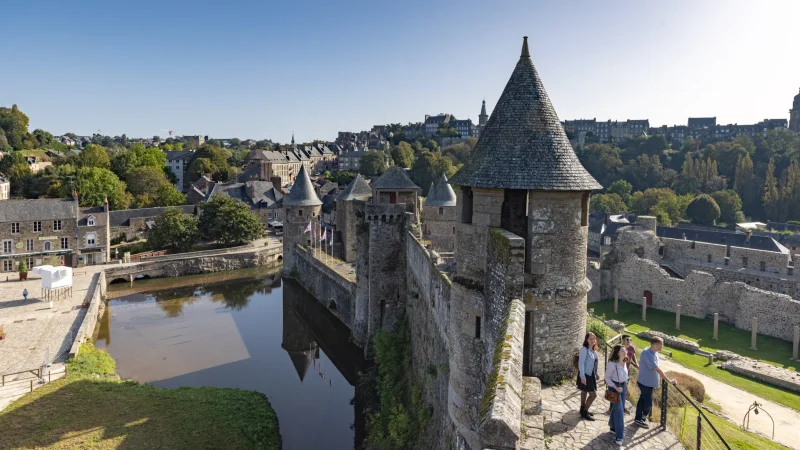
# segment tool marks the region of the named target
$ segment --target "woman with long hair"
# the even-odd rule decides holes
[[[589,331],[585,336],[583,344],[579,351],[578,372],[576,383],[578,388],[581,392],[581,404],[580,413],[581,417],[587,420],[594,421],[593,414],[588,411],[596,397],[597,383],[596,379],[598,370],[597,337]]]
[[[619,394],[619,403],[611,403],[611,415],[609,419],[609,424],[610,430],[616,434],[616,445],[622,445],[624,436],[624,409],[627,391],[627,384],[629,377],[627,362],[628,364],[627,350],[621,345],[615,345],[612,351],[605,373],[605,380],[608,390]]]

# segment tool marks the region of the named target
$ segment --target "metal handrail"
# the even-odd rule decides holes
[[[31,373],[39,378],[41,378],[41,367],[33,369],[25,370],[23,370],[18,372],[2,374],[0,386],[4,386],[5,382],[5,377],[27,373]]]
[[[712,429],[718,437],[728,450],[731,450],[731,448],[713,424],[702,411],[687,394],[682,391],[677,385],[671,386],[676,389],[689,403],[692,407],[696,409],[698,413]],[[664,392],[668,392],[669,383],[666,382],[666,380],[662,380],[662,389],[664,389]],[[662,417],[662,421],[664,420]]]

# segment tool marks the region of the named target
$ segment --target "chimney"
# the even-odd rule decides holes
[[[270,181],[273,185],[274,188],[282,193],[283,193],[282,184],[282,180],[280,176],[272,176],[271,178],[270,176]]]
[[[745,242],[749,243],[752,235],[752,231],[748,230],[746,234],[746,237]]]

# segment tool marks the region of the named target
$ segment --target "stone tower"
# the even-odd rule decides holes
[[[457,200],[456,195],[449,183],[444,172],[436,185],[432,183],[422,209],[422,225],[423,237],[431,242],[433,249],[442,252],[452,252],[454,248],[456,213],[456,206]]]
[[[467,342],[462,343],[462,359],[454,363],[464,366],[478,359],[478,355],[469,356],[470,351],[483,351],[484,374],[466,372],[463,380],[450,380],[454,390],[462,388],[466,394],[473,377],[485,379],[489,349],[494,347],[493,330],[498,327],[505,306],[512,298],[521,298],[526,304],[523,373],[539,377],[546,375],[569,376],[572,372],[570,355],[580,346],[585,332],[587,292],[592,286],[586,278],[586,262],[589,198],[590,190],[602,188],[579,162],[567,138],[530,57],[527,40],[525,36],[520,58],[478,141],[470,159],[450,182],[457,187],[456,259],[458,272],[454,275],[453,293],[463,298],[453,304],[463,304],[462,316],[467,322],[453,327],[484,341],[483,349]],[[486,262],[500,251],[507,252],[499,258],[506,266],[498,285],[496,266]],[[515,265],[506,264],[510,259],[519,260]],[[489,287],[501,285],[499,291]]]
[[[283,299],[283,319],[282,340],[281,347],[286,351],[289,356],[301,382],[301,384],[314,359],[319,357],[318,345],[312,332],[302,319],[294,303],[293,298],[288,295],[284,294]]]
[[[289,193],[283,198],[284,212],[283,263],[283,270],[285,274],[290,274],[295,267],[295,258],[294,249],[296,244],[311,245],[312,234],[304,232],[309,225],[318,226],[320,222],[321,202],[315,192],[304,165],[302,165]]]
[[[339,235],[337,240],[341,243],[341,256],[344,261],[351,263],[356,261],[357,251],[357,243],[356,232],[357,222],[356,217],[359,213],[363,218],[364,202],[370,199],[372,195],[372,190],[359,173],[336,198],[336,212],[337,230]]]
[[[488,116],[486,112],[486,109],[485,100],[483,100],[482,103],[481,111],[479,115],[479,127],[484,128],[488,120]]]
[[[795,132],[800,133],[800,92],[794,97],[792,109],[790,110],[790,114],[789,129]]]

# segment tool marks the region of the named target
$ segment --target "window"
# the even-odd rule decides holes
[[[748,258],[746,257],[742,257],[742,267],[747,268],[748,266]]]
[[[480,340],[481,336],[481,318],[480,316],[476,316],[475,325],[475,338]]]
[[[5,272],[9,272],[13,271],[13,261],[11,260],[4,260],[3,263],[3,271]]]
[[[94,233],[88,233],[86,236],[86,242],[89,247],[95,246],[96,238],[96,234]]]
[[[444,208],[443,207],[439,207],[438,209],[438,213],[439,215],[443,215],[444,211]]]
[[[93,216],[89,216],[87,219],[87,226],[94,226],[95,224],[95,217]]]
[[[51,249],[51,243],[48,241],[47,240],[44,244],[44,251],[50,251]]]
[[[7,254],[12,253],[13,243],[11,240],[4,240],[3,243],[3,253]]]
[[[33,223],[33,231],[36,232],[41,232],[42,230],[42,223],[41,221],[37,221]]]
[[[761,261],[760,264],[760,271],[765,272],[766,270],[766,263],[763,261]]]
[[[62,230],[62,224],[61,220],[54,220],[53,223],[53,229],[54,231],[58,231]]]
[[[604,239],[604,245],[608,246],[611,245],[611,237],[609,236],[605,236]]]
[[[302,216],[303,215],[303,211],[302,210],[298,210],[298,216]]]
[[[20,223],[18,222],[12,222],[11,225],[11,230],[12,234],[19,234],[20,232]]]
[[[712,256],[713,255],[709,254],[707,256],[707,262],[711,263],[712,261]]]
[[[69,247],[68,238],[64,237],[62,237],[61,240],[61,249],[68,249]]]
[[[30,239],[29,238],[26,242],[26,251],[30,252],[34,251],[34,240]]]
[[[33,267],[34,267],[35,263],[34,258],[30,257],[28,258],[26,258],[26,264],[29,269]]]

